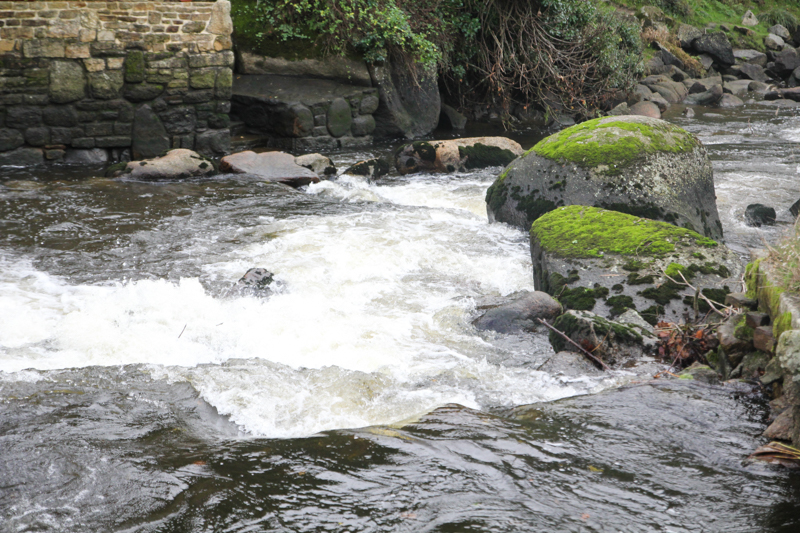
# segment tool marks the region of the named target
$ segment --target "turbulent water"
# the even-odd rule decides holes
[[[483,198],[498,169],[449,176],[425,175],[368,180],[345,176],[298,192],[245,177],[223,176],[197,181],[158,184],[85,177],[85,172],[38,175],[19,169],[0,178],[0,531],[796,531],[800,526],[800,483],[796,477],[742,461],[761,441],[765,415],[763,400],[748,387],[650,383],[653,366],[604,374],[577,375],[542,371],[553,354],[545,337],[478,333],[471,324],[481,303],[533,287],[527,236],[515,228],[487,222]],[[734,113],[707,112],[694,119],[673,119],[702,138],[714,161],[721,218],[731,246],[742,253],[776,239],[791,219],[786,210],[800,195],[800,117],[754,105]],[[275,292],[266,299],[230,290],[249,267],[262,266],[275,273]],[[754,229],[744,225],[744,207],[756,201],[776,207],[783,227]],[[339,168],[389,148],[333,156]]]

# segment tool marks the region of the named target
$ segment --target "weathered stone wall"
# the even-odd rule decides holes
[[[213,2],[147,2],[51,1],[14,2],[0,1],[0,164],[28,165],[61,159],[72,150],[105,150],[114,157],[153,157],[173,147],[193,148],[207,155],[221,155],[229,150],[229,118],[233,62],[229,1]]]

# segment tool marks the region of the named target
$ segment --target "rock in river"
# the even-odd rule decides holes
[[[316,173],[309,169],[297,164],[294,156],[283,152],[271,152],[257,153],[250,151],[246,151],[221,158],[220,167],[221,171],[228,172],[254,175],[269,181],[283,183],[294,187],[298,187],[312,183],[317,183],[321,180]]]
[[[398,171],[402,174],[418,172],[452,172],[497,166],[503,166],[507,165],[523,153],[521,146],[513,140],[503,137],[476,137],[451,140],[437,141],[420,141],[401,146],[395,153],[395,161]]]
[[[113,177],[125,176],[133,179],[148,180],[162,180],[181,179],[212,174],[216,171],[213,165],[208,159],[191,150],[185,149],[173,149],[162,157],[139,161],[133,161],[114,165],[108,169],[107,174]]]
[[[570,206],[557,209],[537,219],[530,231],[534,281],[536,289],[551,294],[567,309],[590,311],[605,318],[614,319],[629,309],[636,310],[648,323],[655,324],[660,316],[674,322],[682,320],[687,312],[694,319],[694,306],[702,315],[710,309],[704,297],[723,306],[726,295],[740,278],[742,266],[738,256],[721,244],[690,230],[613,211],[583,206]],[[684,279],[701,292],[695,305],[695,290],[685,285]]]
[[[520,331],[531,331],[541,329],[538,318],[550,320],[561,314],[562,306],[548,294],[540,291],[526,292],[509,302],[490,309],[472,323],[480,330],[492,330],[501,333],[510,333]]]
[[[722,230],[716,206],[712,167],[704,148],[696,138],[684,130],[662,120],[639,116],[624,116],[596,119],[568,128],[541,141],[521,157],[512,162],[488,190],[486,198],[490,220],[509,223],[527,231],[537,218],[560,206],[576,204],[595,206],[671,223],[688,228],[715,239],[722,238]]]

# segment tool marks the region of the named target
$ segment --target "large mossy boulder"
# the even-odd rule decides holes
[[[693,135],[678,127],[661,120],[640,116],[620,116],[592,120],[566,129],[543,140],[508,166],[489,189],[486,196],[489,219],[515,225],[527,231],[536,219],[557,207],[576,204],[600,207],[656,220],[660,220],[691,229],[716,240],[723,236],[716,206],[712,167],[705,149]]]
[[[567,309],[590,311],[605,318],[615,318],[630,309],[637,311],[648,323],[655,324],[661,317],[673,322],[704,315],[712,309],[705,298],[721,309],[728,293],[732,292],[743,271],[742,263],[737,255],[722,245],[693,231],[665,223],[598,208],[581,206],[560,207],[538,218],[531,227],[530,234],[535,289],[549,293]]]
[[[395,163],[398,170],[401,174],[406,174],[420,172],[448,172],[465,171],[496,166],[506,166],[523,153],[523,149],[516,141],[503,137],[476,137],[450,140],[430,141],[419,141],[401,146],[395,153]]]

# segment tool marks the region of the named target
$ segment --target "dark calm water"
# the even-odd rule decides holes
[[[800,476],[743,461],[761,443],[766,414],[765,400],[746,384],[706,385],[651,379],[655,364],[609,374],[543,371],[553,354],[544,336],[505,336],[477,332],[470,324],[479,302],[533,287],[526,234],[501,224],[487,224],[483,197],[498,169],[451,176],[421,175],[368,182],[345,175],[300,193],[234,175],[180,183],[137,183],[92,177],[85,171],[38,174],[21,169],[0,172],[0,531],[119,532],[335,531],[800,532]],[[719,209],[729,244],[741,253],[775,240],[792,219],[785,211],[800,195],[800,118],[790,111],[754,105],[734,111],[698,110],[697,119],[672,118],[704,140],[715,163]],[[275,272],[278,288],[268,300],[230,294],[228,288],[252,265]],[[781,228],[754,229],[743,225],[744,207],[757,201],[777,208]],[[333,156],[340,167],[392,147]],[[537,137],[522,135],[519,140],[528,147]]]

